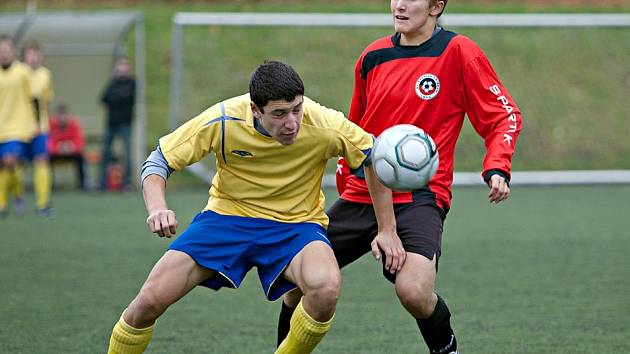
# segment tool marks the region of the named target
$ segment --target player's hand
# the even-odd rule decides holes
[[[488,197],[489,202],[497,204],[507,199],[510,193],[510,189],[506,180],[502,176],[495,174],[490,179],[488,183],[490,190]]]
[[[175,214],[172,210],[165,209],[163,210],[158,210],[151,212],[146,221],[147,224],[151,232],[155,233],[161,237],[165,237],[169,238],[176,234],[176,230],[178,223],[176,219]]]
[[[399,237],[398,236],[395,231],[386,232],[380,231],[372,242],[371,245],[373,257],[377,260],[381,260],[381,249],[385,257],[385,269],[393,274],[400,271],[406,259],[406,252]]]

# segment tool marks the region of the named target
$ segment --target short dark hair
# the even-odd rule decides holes
[[[9,35],[4,34],[0,35],[0,42],[9,42],[13,47],[14,45],[14,38]]]
[[[42,46],[41,45],[38,41],[32,40],[28,40],[22,45],[23,52],[25,52],[28,50],[35,50],[40,51],[42,50]]]
[[[40,43],[38,41],[32,40],[28,40],[23,44],[22,49],[22,57],[24,58],[27,51],[32,50],[40,52],[42,51],[42,47]]]
[[[293,101],[297,95],[304,95],[304,84],[298,73],[289,65],[278,61],[266,61],[258,67],[252,75],[250,80],[249,87],[250,98],[262,112],[264,107],[269,101],[280,100]]]
[[[67,113],[69,111],[68,106],[68,105],[64,103],[60,103],[57,107],[57,112],[62,113]]]
[[[124,61],[128,61],[131,62],[131,58],[129,56],[125,55],[120,55],[116,57],[115,62],[117,63],[124,60]]]

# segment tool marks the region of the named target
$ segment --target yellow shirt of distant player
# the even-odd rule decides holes
[[[52,75],[49,69],[42,66],[40,66],[36,69],[31,69],[30,77],[30,81],[32,96],[39,100],[39,115],[38,119],[40,131],[42,133],[47,133],[49,130],[49,117],[48,112],[49,104],[54,98],[54,94],[52,82]]]
[[[292,145],[283,145],[255,129],[249,94],[245,94],[225,101],[211,107],[170,134],[160,139],[160,148],[170,167],[179,170],[199,160],[211,151],[216,155],[216,172],[209,192],[210,196],[205,210],[211,210],[224,215],[233,215],[268,219],[283,222],[312,222],[327,226],[328,219],[324,211],[324,196],[321,190],[321,183],[327,161],[332,157],[343,156],[351,167],[358,168],[366,158],[366,152],[372,148],[373,140],[370,135],[344,117],[342,113],[324,107],[305,97],[303,107],[304,115],[298,136]]]
[[[4,142],[15,140],[26,142],[30,141],[37,132],[37,128],[32,101],[30,82],[30,69],[24,64],[14,61],[10,67],[6,70],[0,68],[0,142]]]

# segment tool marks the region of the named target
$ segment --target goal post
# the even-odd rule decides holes
[[[390,14],[334,13],[198,13],[182,12],[174,15],[172,36],[169,127],[174,130],[184,118],[190,118],[189,114],[182,114],[182,98],[185,63],[184,57],[186,50],[184,45],[186,28],[201,27],[215,28],[226,26],[241,28],[267,28],[290,27],[294,29],[303,28],[387,28],[391,31],[392,23]],[[516,31],[520,29],[559,29],[563,31],[598,31],[604,29],[630,29],[630,14],[446,14],[439,19],[441,24],[447,28],[478,30],[492,29],[496,32],[505,29]],[[595,170],[584,170],[591,165],[580,167],[578,163],[568,161],[565,169],[560,162],[559,169],[538,171],[528,171],[521,172],[517,167],[512,179],[512,184],[605,184],[630,183],[630,160],[612,158],[604,168],[593,163]],[[478,172],[456,172],[454,181],[455,185],[475,185],[483,183]],[[572,133],[561,127],[546,127],[541,123],[539,129],[559,141]],[[213,171],[204,162],[191,166],[191,171],[208,182]],[[621,146],[619,154],[630,152],[629,144],[621,142],[611,145],[611,149]],[[621,62],[630,63],[629,51],[610,54],[624,58]],[[602,52],[592,44],[592,39],[585,39],[587,47],[594,51]],[[324,185],[332,185],[335,181],[330,174],[324,178]],[[609,114],[616,115],[626,110],[618,106]],[[525,130],[528,130],[528,112],[525,108]],[[564,154],[571,153],[570,146],[563,146]],[[626,85],[630,88],[630,73],[629,71]],[[630,38],[624,30],[621,39]],[[567,95],[576,95],[585,93],[566,92]],[[615,131],[620,123],[616,123],[610,129]],[[591,152],[587,151],[587,155],[597,155],[597,151]],[[551,110],[548,115],[557,115],[557,111]],[[620,76],[616,73],[609,73],[610,77]],[[514,82],[507,86],[513,91]],[[529,143],[521,138],[521,145]],[[537,144],[536,140],[531,138],[531,144]],[[570,102],[564,102],[564,106],[571,106]],[[463,140],[471,139],[464,134]],[[215,55],[221,55],[227,52],[219,52]],[[567,115],[575,115],[571,110]],[[359,53],[354,54],[355,61]],[[526,39],[528,34],[521,34]],[[623,88],[624,83],[618,83]]]

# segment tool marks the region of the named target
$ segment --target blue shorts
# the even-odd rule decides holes
[[[206,211],[196,215],[189,227],[170,245],[169,249],[181,251],[192,257],[200,266],[217,271],[217,275],[205,281],[201,285],[217,290],[223,287],[238,288],[251,267],[257,267],[259,278],[267,299],[273,301],[297,286],[280,276],[293,258],[309,243],[315,241],[322,241],[329,245],[325,229],[319,224],[305,222],[301,223],[286,223],[263,219],[219,214],[212,211]]]
[[[17,156],[21,160],[26,159],[27,155],[27,144],[21,141],[15,140],[11,140],[0,144],[0,159],[2,159],[8,155],[12,155]]]
[[[48,135],[46,134],[40,134],[33,138],[33,139],[28,145],[27,153],[27,157],[32,160],[34,158],[38,156],[43,156],[48,157],[47,145]]]

